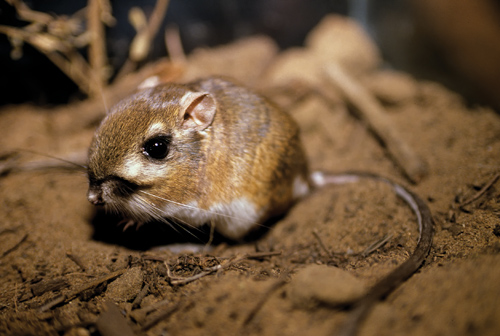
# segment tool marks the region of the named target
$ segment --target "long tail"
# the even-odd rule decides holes
[[[410,207],[416,215],[419,228],[419,237],[416,248],[407,260],[379,281],[362,297],[356,302],[353,305],[349,315],[344,323],[341,327],[336,336],[351,336],[355,335],[361,323],[375,303],[386,296],[395,289],[415,272],[421,266],[429,252],[432,242],[434,230],[434,223],[431,212],[425,202],[416,194],[399,184],[387,178],[375,174],[363,172],[351,172],[340,174],[332,174],[316,172],[311,175],[312,184],[316,187],[320,187],[330,184],[341,184],[352,183],[367,179],[378,181],[385,183],[392,187],[396,194],[404,200]]]

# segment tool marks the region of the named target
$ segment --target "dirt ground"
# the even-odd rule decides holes
[[[209,229],[189,232],[154,223],[123,231],[119,218],[96,210],[86,199],[87,180],[84,171],[47,170],[8,173],[0,177],[0,335],[125,335],[129,333],[152,335],[334,335],[349,313],[348,307],[331,304],[330,296],[337,296],[353,283],[356,291],[370,286],[407,258],[416,246],[418,231],[412,211],[387,187],[375,181],[323,188],[294,206],[284,218],[242,242],[229,242],[216,235],[208,252],[172,251],[157,247],[177,243],[206,244],[210,239]],[[435,221],[435,234],[431,251],[420,270],[376,306],[362,324],[358,335],[497,335],[500,329],[500,184],[495,178],[500,170],[500,116],[489,108],[467,105],[461,97],[436,83],[418,81],[405,74],[383,69],[376,47],[352,23],[332,16],[312,32],[304,47],[279,53],[273,42],[262,36],[211,50],[200,50],[190,55],[182,80],[216,73],[229,75],[255,88],[288,110],[298,120],[311,169],[338,172],[353,170],[376,172],[405,184],[428,203]],[[86,150],[96,125],[94,121],[82,123],[82,103],[53,109],[28,106],[5,107],[0,113],[0,148],[6,153],[16,148],[24,148],[59,157]],[[335,61],[343,65],[377,98],[400,137],[428,164],[428,175],[412,185],[364,120],[357,118],[338,91],[326,83],[318,64]],[[222,264],[221,269],[187,283],[181,280],[212,268]],[[359,254],[386,236],[389,241],[368,255]],[[343,275],[339,281],[319,276],[337,268]],[[482,190],[480,197],[466,205],[458,206]],[[23,159],[40,159],[38,155],[24,152]]]

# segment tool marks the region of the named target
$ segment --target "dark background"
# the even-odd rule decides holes
[[[308,32],[328,13],[336,13],[352,17],[358,21],[379,46],[387,67],[408,72],[420,79],[428,79],[440,81],[452,89],[461,92],[473,102],[488,102],[488,98],[482,97],[466,77],[458,75],[439,51],[419,30],[414,7],[411,0],[214,0],[171,0],[164,24],[157,37],[149,61],[166,55],[163,32],[168,25],[178,25],[184,47],[187,53],[199,46],[217,46],[245,36],[257,34],[270,35],[282,49],[302,45]],[[0,35],[0,105],[29,102],[40,105],[56,105],[84,98],[74,83],[69,79],[42,54],[27,44],[23,48],[23,57],[17,60],[10,59],[11,46],[6,36]],[[128,13],[131,7],[140,6],[148,16],[154,7],[155,0],[111,1],[116,25],[107,29],[107,46],[111,64],[115,70],[122,65],[128,54],[128,45],[136,33],[128,21]],[[55,0],[49,1],[33,0],[24,2],[34,10],[60,15],[65,14],[69,15],[86,6],[87,2],[83,0]],[[27,24],[18,19],[14,9],[4,0],[0,0],[0,24],[19,27]]]

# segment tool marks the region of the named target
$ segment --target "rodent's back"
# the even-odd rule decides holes
[[[218,112],[215,117],[211,144],[209,150],[206,175],[211,180],[218,180],[228,191],[238,186],[239,191],[234,191],[233,197],[243,196],[250,197],[258,207],[265,210],[264,218],[280,214],[287,210],[295,199],[307,193],[308,170],[307,163],[301,143],[298,126],[291,116],[263,97],[246,88],[220,78],[211,78],[193,84],[202,91],[208,91],[216,97]],[[228,173],[224,179],[220,179],[220,166]]]

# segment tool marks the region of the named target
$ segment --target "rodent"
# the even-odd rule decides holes
[[[101,204],[122,213],[138,223],[167,218],[196,227],[210,222],[218,232],[232,239],[240,239],[257,225],[274,216],[284,213],[296,200],[309,192],[310,184],[307,164],[300,140],[298,126],[288,115],[263,98],[247,89],[220,78],[212,78],[188,84],[163,84],[142,90],[116,105],[109,113],[96,131],[89,150],[88,169],[89,184],[88,199],[94,204]]]
[[[298,200],[324,185],[352,182],[367,178],[374,179],[390,185],[400,197],[404,199],[416,214],[420,232],[419,241],[415,250],[408,260],[376,284],[355,306],[350,324],[343,329],[355,330],[358,321],[363,318],[371,305],[389,292],[419,268],[430,248],[433,232],[433,219],[424,201],[407,189],[383,177],[364,173],[349,173],[337,175],[318,172],[310,174],[300,139],[298,126],[289,115],[261,96],[244,87],[224,78],[208,78],[187,84],[164,83],[142,89],[113,107],[95,132],[88,154],[89,202],[121,213],[139,224],[152,220],[162,220],[166,217],[181,224],[195,226],[211,223],[222,234],[232,239],[239,239],[270,218],[284,213]]]

